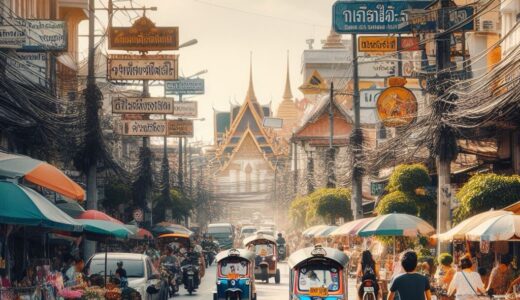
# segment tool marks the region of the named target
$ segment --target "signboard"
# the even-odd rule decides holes
[[[377,1],[363,2],[337,1],[333,7],[333,22],[334,30],[339,33],[350,34],[373,34],[396,33],[410,33],[414,31],[429,32],[437,32],[439,28],[437,20],[439,19],[440,10],[428,10],[424,9],[431,3],[428,1]],[[444,8],[450,10],[449,15],[448,27],[452,27],[459,26],[456,31],[470,30],[474,30],[474,22],[470,18],[474,12],[474,7],[462,7],[458,8]]]
[[[131,27],[113,27],[109,29],[109,49],[115,50],[138,51],[144,52],[149,51],[179,50],[179,27],[156,27],[154,23],[149,19],[144,16],[135,21]]]
[[[402,74],[400,74],[404,77],[414,77],[417,75],[418,71],[421,71],[422,55],[421,51],[407,51],[401,53],[402,69]]]
[[[178,77],[178,55],[109,55],[107,61],[107,74],[108,80],[176,80]]]
[[[386,127],[397,127],[409,124],[415,119],[418,109],[418,104],[415,95],[408,89],[403,86],[407,81],[403,78],[395,78],[395,80],[389,81],[391,86],[383,91],[379,96],[377,100],[377,112],[380,119]]]
[[[191,95],[204,94],[205,90],[205,86],[204,79],[197,78],[195,79],[184,79],[182,78],[177,81],[165,81],[165,95]]]
[[[420,39],[417,37],[400,37],[399,39],[399,43],[398,47],[400,51],[417,51],[422,50],[422,47],[420,43]]]
[[[363,56],[359,56],[358,73],[359,77],[366,78],[385,78],[391,76],[395,76],[397,73],[397,60],[395,56],[382,58],[379,56],[372,56],[367,55]]]
[[[283,127],[283,119],[279,118],[268,117],[264,117],[263,122],[263,126],[268,128],[272,128],[279,129]]]
[[[374,108],[376,107],[377,99],[382,91],[382,89],[369,89],[367,90],[360,90],[360,107],[363,108]]]
[[[13,57],[9,56],[7,59],[7,65],[6,72],[9,78],[21,83],[27,83],[21,81],[27,81],[44,86],[47,86],[47,71],[48,53],[36,53],[17,52]]]
[[[193,137],[193,121],[191,120],[168,120],[167,127],[167,132],[168,136],[175,137]]]
[[[397,51],[398,47],[397,37],[379,36],[359,36],[358,47],[360,52],[393,52]]]
[[[198,107],[197,102],[193,101],[183,101],[181,102],[178,101],[174,102],[174,110],[173,112],[174,116],[181,117],[189,117],[196,118],[198,115]]]
[[[164,136],[167,131],[166,121],[162,120],[134,120],[130,121],[122,121],[122,134],[128,136]]]
[[[14,19],[4,19],[0,25],[0,48],[6,48],[21,49],[24,51],[63,51],[67,49],[67,40],[66,25],[65,21],[49,20],[36,20]]]
[[[124,120],[150,120],[149,115],[145,114],[122,114],[121,119]]]
[[[112,100],[112,113],[117,114],[170,114],[174,112],[173,98],[153,98],[131,97],[127,98],[123,97],[119,97]]]

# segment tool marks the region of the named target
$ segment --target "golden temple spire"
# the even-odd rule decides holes
[[[291,100],[293,99],[293,95],[291,89],[290,77],[289,60],[289,51],[287,51],[287,73],[286,78],[285,89],[283,97],[284,100]]]
[[[250,54],[250,68],[249,81],[249,85],[246,97],[246,101],[257,102],[256,96],[254,90],[253,80],[252,65],[252,51]]]

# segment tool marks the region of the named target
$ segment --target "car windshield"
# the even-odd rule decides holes
[[[253,233],[257,231],[256,230],[255,228],[244,228],[243,230],[242,228],[242,233],[247,234]]]
[[[274,254],[274,248],[272,244],[258,244],[256,245],[255,246],[255,254],[263,257],[266,256],[270,256]]]
[[[122,260],[123,264],[123,269],[126,269],[127,277],[132,278],[144,278],[144,261],[140,260],[117,259],[109,258],[107,262],[107,269],[108,275],[114,275],[117,268],[117,262]],[[93,259],[88,267],[89,274],[96,274],[103,275],[105,270],[105,259]]]
[[[248,262],[242,259],[230,259],[226,261],[225,261],[220,264],[220,271],[223,276],[227,276],[233,274],[237,274],[243,276],[247,275],[248,273]]]
[[[231,233],[231,227],[227,227],[221,226],[223,227],[209,227],[208,229],[208,233],[214,235],[230,235]]]
[[[337,269],[333,267],[315,265],[312,266],[302,267],[299,271],[298,282],[298,286],[300,291],[308,291],[312,288],[325,287],[331,292],[339,291],[339,273]]]

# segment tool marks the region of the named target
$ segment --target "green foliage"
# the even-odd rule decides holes
[[[291,221],[296,228],[302,228],[322,223],[325,221],[333,223],[337,217],[342,217],[348,220],[352,220],[352,212],[350,208],[351,194],[349,190],[344,188],[322,188],[305,197],[299,197],[293,200],[289,210],[289,214]]]
[[[424,188],[430,184],[430,178],[428,173],[428,169],[422,164],[411,164],[409,165],[404,164],[397,166],[390,177],[388,186],[387,188],[389,192],[400,191],[406,193],[411,193],[415,194],[416,189],[420,188]]]
[[[438,262],[440,265],[449,266],[453,263],[453,257],[451,254],[447,253],[441,253],[439,257],[438,258]]]
[[[108,181],[105,187],[105,198],[103,202],[103,207],[110,209],[116,209],[119,205],[127,203],[131,201],[132,197],[132,193],[130,185],[126,183],[118,177],[114,177]]]
[[[165,198],[162,194],[158,194],[154,197],[153,204],[153,211],[154,219],[158,222],[164,221],[166,217],[166,210],[172,210],[172,218],[175,220],[180,220],[190,213],[193,208],[193,201],[188,197],[176,189],[172,189],[170,192],[170,198]]]
[[[151,195],[154,185],[154,170],[152,165],[153,159],[153,153],[149,147],[140,147],[139,160],[135,170],[135,176],[136,178],[132,185],[132,192],[133,196],[134,204],[142,208],[147,208],[146,198],[147,200],[147,195]]]
[[[404,193],[400,191],[395,191],[391,193],[384,196],[378,204],[376,208],[377,215],[383,215],[393,213],[403,213],[413,215],[418,215],[418,209],[417,204]]]
[[[473,176],[459,191],[456,196],[460,202],[460,207],[455,212],[455,220],[459,222],[473,215],[492,209],[500,209],[518,201],[520,197],[520,176],[516,175],[510,176],[499,175],[490,173],[491,174],[478,174]]]

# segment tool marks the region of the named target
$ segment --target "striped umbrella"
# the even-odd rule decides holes
[[[375,236],[402,236],[415,237],[419,235],[428,235],[434,233],[435,229],[425,221],[415,216],[406,214],[392,213],[393,214],[382,215],[374,218],[374,219],[359,230],[358,235],[362,237]]]
[[[356,235],[359,230],[364,226],[373,220],[375,218],[362,218],[364,219],[360,219],[348,222],[342,225],[335,230],[330,233],[329,236],[349,236]]]
[[[41,186],[60,194],[75,200],[83,201],[85,197],[85,191],[76,183],[61,171],[57,168],[43,161],[37,160],[26,156],[10,154],[4,152],[0,152],[0,177],[17,179],[22,178],[37,185]]]

